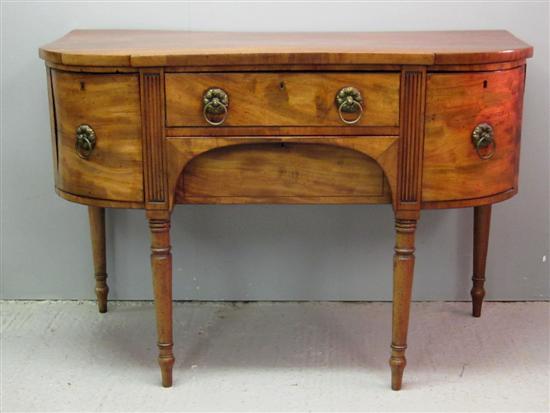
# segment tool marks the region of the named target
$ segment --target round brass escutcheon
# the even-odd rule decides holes
[[[203,116],[207,123],[214,126],[220,125],[224,123],[228,114],[229,98],[227,93],[222,88],[210,88],[203,94]],[[214,117],[218,116],[222,115],[221,120],[215,120]]]
[[[339,115],[341,120],[345,123],[351,125],[355,124],[359,122],[363,114],[363,104],[362,106],[363,99],[361,94],[359,90],[353,87],[349,86],[341,89],[336,95],[335,101],[338,108]],[[349,120],[344,117],[344,113],[358,113],[358,116],[351,120]]]
[[[486,123],[479,123],[474,129],[472,133],[472,142],[474,146],[479,157],[484,160],[488,160],[492,158],[496,151],[496,143],[494,137],[494,132],[493,128],[490,124]],[[485,148],[489,148],[487,153],[483,153],[482,149],[487,149]]]
[[[93,151],[95,147],[96,143],[96,136],[95,132],[91,126],[86,124],[80,124],[76,130],[75,145],[75,149],[79,157],[84,159],[88,159]]]

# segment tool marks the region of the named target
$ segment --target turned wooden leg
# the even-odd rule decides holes
[[[473,310],[472,312],[474,317],[480,317],[482,305],[485,294],[484,284],[485,280],[486,261],[488,246],[491,215],[491,205],[474,207],[474,226],[473,259],[473,274],[472,278],[473,284],[471,291],[472,303]]]
[[[401,389],[403,373],[406,365],[405,351],[407,347],[407,337],[411,296],[413,279],[414,263],[414,252],[416,220],[412,220],[396,219],[396,238],[394,259],[393,292],[392,342],[390,363],[392,379],[391,384],[393,390],[397,390]]]
[[[172,320],[172,261],[170,241],[170,219],[151,219],[150,217],[149,222],[151,237],[151,260],[155,305],[157,324],[158,346],[159,352],[158,361],[160,366],[162,378],[162,385],[165,387],[172,387],[172,370],[175,360],[173,353]]]
[[[95,279],[96,282],[95,289],[99,311],[101,313],[107,312],[107,300],[109,289],[106,281],[107,277],[106,268],[106,252],[105,229],[105,209],[97,207],[89,206],[88,209],[93,255]]]

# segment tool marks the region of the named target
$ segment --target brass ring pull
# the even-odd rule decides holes
[[[472,133],[472,141],[475,147],[477,153],[480,159],[484,160],[488,160],[492,158],[496,151],[496,143],[494,137],[494,133],[493,129],[491,125],[487,123],[482,123],[477,125]],[[490,148],[489,152],[485,154],[480,150],[485,148]]]
[[[361,119],[364,111],[362,103],[363,99],[361,94],[359,90],[353,87],[349,86],[341,89],[336,95],[335,102],[337,106],[339,116],[342,122],[346,124],[351,125],[358,123]],[[347,120],[344,116],[344,113],[358,113],[358,116],[351,120]]]
[[[223,89],[217,88],[210,88],[203,94],[203,116],[207,123],[213,126],[218,126],[224,123],[228,115],[229,98],[227,94]],[[208,115],[222,115],[221,120],[214,120]]]
[[[96,136],[95,132],[92,127],[86,124],[82,124],[77,128],[76,133],[75,150],[80,158],[84,159],[88,159],[92,153],[95,147],[96,143]]]
[[[228,112],[228,107],[222,103],[217,101],[217,105],[215,101],[214,102],[210,102],[205,105],[203,109],[203,115],[206,122],[213,126],[218,126],[222,124],[223,124],[226,119]],[[217,121],[215,121],[211,120],[208,116],[209,113],[212,113],[212,110],[217,107],[221,107],[223,111],[223,116],[221,120]]]
[[[483,160],[487,160],[491,159],[494,155],[496,151],[496,144],[494,140],[490,140],[486,138],[482,138],[476,142],[476,151],[479,157]],[[490,147],[488,146],[492,146],[492,150],[487,154],[483,155],[480,151],[480,148]],[[488,142],[490,143],[485,143]]]
[[[363,112],[363,108],[361,104],[357,101],[353,100],[352,106],[358,106],[359,110],[359,114],[356,118],[352,120],[348,120],[344,118],[343,113],[343,108],[348,105],[350,105],[346,102],[344,102],[339,105],[338,110],[341,121],[347,124],[352,125],[358,123],[362,117]]]

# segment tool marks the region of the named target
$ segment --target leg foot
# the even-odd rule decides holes
[[[95,289],[97,301],[98,309],[100,313],[107,313],[107,302],[109,289],[106,283],[107,273],[100,274],[102,273],[96,273],[95,276],[96,281],[96,285]]]
[[[480,317],[483,300],[485,295],[485,291],[484,287],[485,279],[486,260],[488,247],[491,213],[491,205],[474,207],[474,231],[473,264],[473,274],[472,278],[473,284],[471,291],[472,303],[472,313],[474,317]]]
[[[472,316],[477,318],[481,316],[481,312],[483,300],[485,295],[485,291],[483,286],[485,279],[481,278],[472,277],[473,285],[471,290],[472,304]]]
[[[161,371],[162,383],[164,387],[172,387],[172,370],[175,360],[173,353],[172,322],[172,259],[170,241],[170,222],[169,217],[160,219],[150,217],[149,222],[151,237],[151,261],[155,302],[155,307],[157,323],[157,330],[159,355],[158,360]]]
[[[392,390],[400,390],[402,385],[402,379],[404,371],[406,364],[405,352],[406,346],[402,347],[399,347],[392,345],[392,354],[390,359],[391,375],[391,386]]]
[[[105,209],[97,207],[89,206],[88,208],[90,228],[92,244],[95,279],[95,289],[98,308],[100,313],[104,313],[107,312],[107,300],[109,289],[106,281],[107,277],[106,266],[106,252],[105,229]]]
[[[405,219],[396,219],[396,239],[394,259],[393,294],[392,341],[391,350],[391,355],[389,363],[391,368],[392,378],[391,386],[393,390],[400,390],[402,385],[402,380],[403,374],[406,364],[405,351],[407,347],[407,337],[414,266],[414,243],[416,224],[416,220]]]
[[[161,371],[162,385],[164,387],[172,387],[172,372],[175,361],[172,350],[172,345],[163,345],[159,343],[158,346],[159,350],[159,354],[158,361]]]

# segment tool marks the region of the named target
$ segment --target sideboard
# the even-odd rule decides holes
[[[46,61],[55,188],[60,197],[88,206],[99,312],[107,311],[105,208],[144,208],[150,229],[152,274],[157,323],[159,360],[163,387],[171,386],[174,361],[172,327],[172,260],[170,240],[170,215],[176,204],[391,204],[395,215],[392,336],[390,364],[392,389],[399,390],[402,386],[413,275],[416,226],[423,208],[474,208],[472,300],[474,317],[479,317],[484,296],[485,267],[492,205],[517,194],[522,110],[527,58],[532,57],[532,47],[505,31],[400,32],[388,33],[243,33],[105,30],[77,30],[40,49],[40,57]]]

